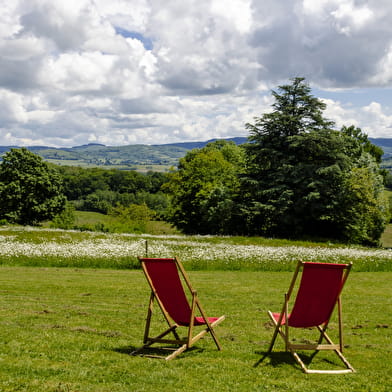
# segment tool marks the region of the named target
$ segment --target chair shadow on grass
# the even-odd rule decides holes
[[[124,354],[131,355],[134,351],[138,349],[138,347],[130,345],[129,346],[117,347],[112,349],[112,351],[122,354]]]
[[[252,366],[255,368],[262,364],[268,357],[271,361],[267,364],[276,367],[280,366],[283,364],[288,364],[295,365],[295,361],[293,357],[287,352],[264,352],[256,351],[255,353],[263,356]]]
[[[258,367],[266,358],[270,358],[269,365],[273,367],[278,367],[284,364],[289,364],[294,366],[298,366],[298,364],[290,353],[291,352],[280,351],[282,352],[261,352],[259,351],[255,353],[263,356],[255,363],[253,367]],[[320,351],[316,351],[311,354],[306,354],[308,353],[301,352],[300,356],[305,365],[309,367],[315,357]],[[337,366],[335,362],[328,359],[329,358],[324,358],[320,360],[328,364]]]
[[[179,348],[177,346],[155,347],[149,347],[143,348],[130,345],[129,346],[119,347],[112,349],[112,351],[122,354],[138,357],[150,357],[159,359],[159,358],[163,359],[171,352]],[[181,356],[187,356],[198,353],[202,353],[204,350],[203,348],[189,347]]]

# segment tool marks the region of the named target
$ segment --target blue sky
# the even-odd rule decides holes
[[[115,32],[125,38],[129,38],[139,40],[143,45],[146,50],[152,50],[153,48],[153,43],[151,39],[138,32],[133,31],[129,31],[123,28],[115,26]]]
[[[335,91],[321,90],[317,88],[312,88],[312,94],[316,96],[340,101],[346,105],[361,106],[367,105],[371,101],[379,102],[384,104],[386,108],[388,107],[392,107],[392,88],[352,88],[354,89]],[[391,135],[392,138],[392,132]]]
[[[270,110],[272,102],[270,92],[297,75],[305,77],[314,95],[327,102],[326,117],[335,121],[337,127],[344,125],[357,125],[371,137],[392,137],[392,1],[384,0],[147,0],[15,0],[0,3],[0,145],[46,145],[58,147],[69,147],[89,143],[101,143],[106,145],[155,144],[204,140],[248,135],[244,124]]]

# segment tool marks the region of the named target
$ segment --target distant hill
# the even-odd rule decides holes
[[[383,167],[388,169],[392,171],[392,138],[369,138],[370,141],[374,144],[382,148],[384,152],[383,159],[381,165]]]
[[[95,143],[67,148],[57,148],[46,146],[32,146],[26,148],[40,156],[47,161],[58,165],[62,165],[88,167],[94,167],[115,168],[125,170],[152,171],[167,171],[172,167],[176,167],[180,158],[186,155],[187,152],[196,148],[202,148],[208,143],[218,139],[212,139],[204,142],[192,142],[176,143],[160,145],[142,145],[138,144],[123,146],[107,146]],[[19,148],[16,146],[0,146],[0,156],[12,148]],[[248,139],[238,137],[225,140],[231,140],[238,144],[244,143]]]
[[[145,145],[109,146],[94,143],[70,148],[57,148],[45,146],[38,146],[26,147],[31,151],[40,156],[47,161],[59,165],[77,166],[86,167],[94,167],[115,168],[125,170],[129,170],[146,171],[150,170],[157,171],[167,171],[172,167],[176,167],[180,158],[186,155],[187,152],[196,148],[203,148],[206,144],[219,139],[211,139],[206,141],[177,143],[158,145]],[[390,162],[392,158],[392,138],[370,138],[371,142],[383,148],[386,166],[390,168]],[[224,140],[234,141],[237,144],[242,144],[247,141],[247,137],[237,137]],[[0,156],[12,148],[17,148],[17,146],[0,146]]]

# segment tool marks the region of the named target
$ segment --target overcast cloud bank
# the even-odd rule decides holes
[[[111,145],[170,143],[247,135],[244,124],[269,110],[272,102],[270,90],[296,76],[305,76],[315,95],[327,102],[326,116],[336,122],[337,126],[353,124],[360,127],[371,137],[392,137],[392,3],[388,0],[253,0],[186,0],[182,1],[108,0],[0,0],[0,145],[44,145],[67,147],[93,142]]]

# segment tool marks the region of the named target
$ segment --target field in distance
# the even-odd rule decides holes
[[[123,146],[107,146],[100,144],[90,144],[68,148],[56,148],[44,146],[40,146],[26,147],[31,151],[42,157],[46,161],[59,165],[87,167],[99,167],[111,169],[130,170],[135,170],[141,172],[153,171],[164,172],[177,167],[179,159],[185,156],[187,152],[195,148],[202,148],[208,143],[218,139],[212,139],[207,141],[178,143],[158,145],[145,145],[139,144]],[[371,138],[370,141],[383,149],[384,153],[383,162],[382,166],[389,168],[392,167],[392,139]],[[237,144],[242,144],[247,141],[247,137],[237,137],[224,140],[233,141]],[[10,148],[18,146],[0,146],[0,156],[7,152]]]

